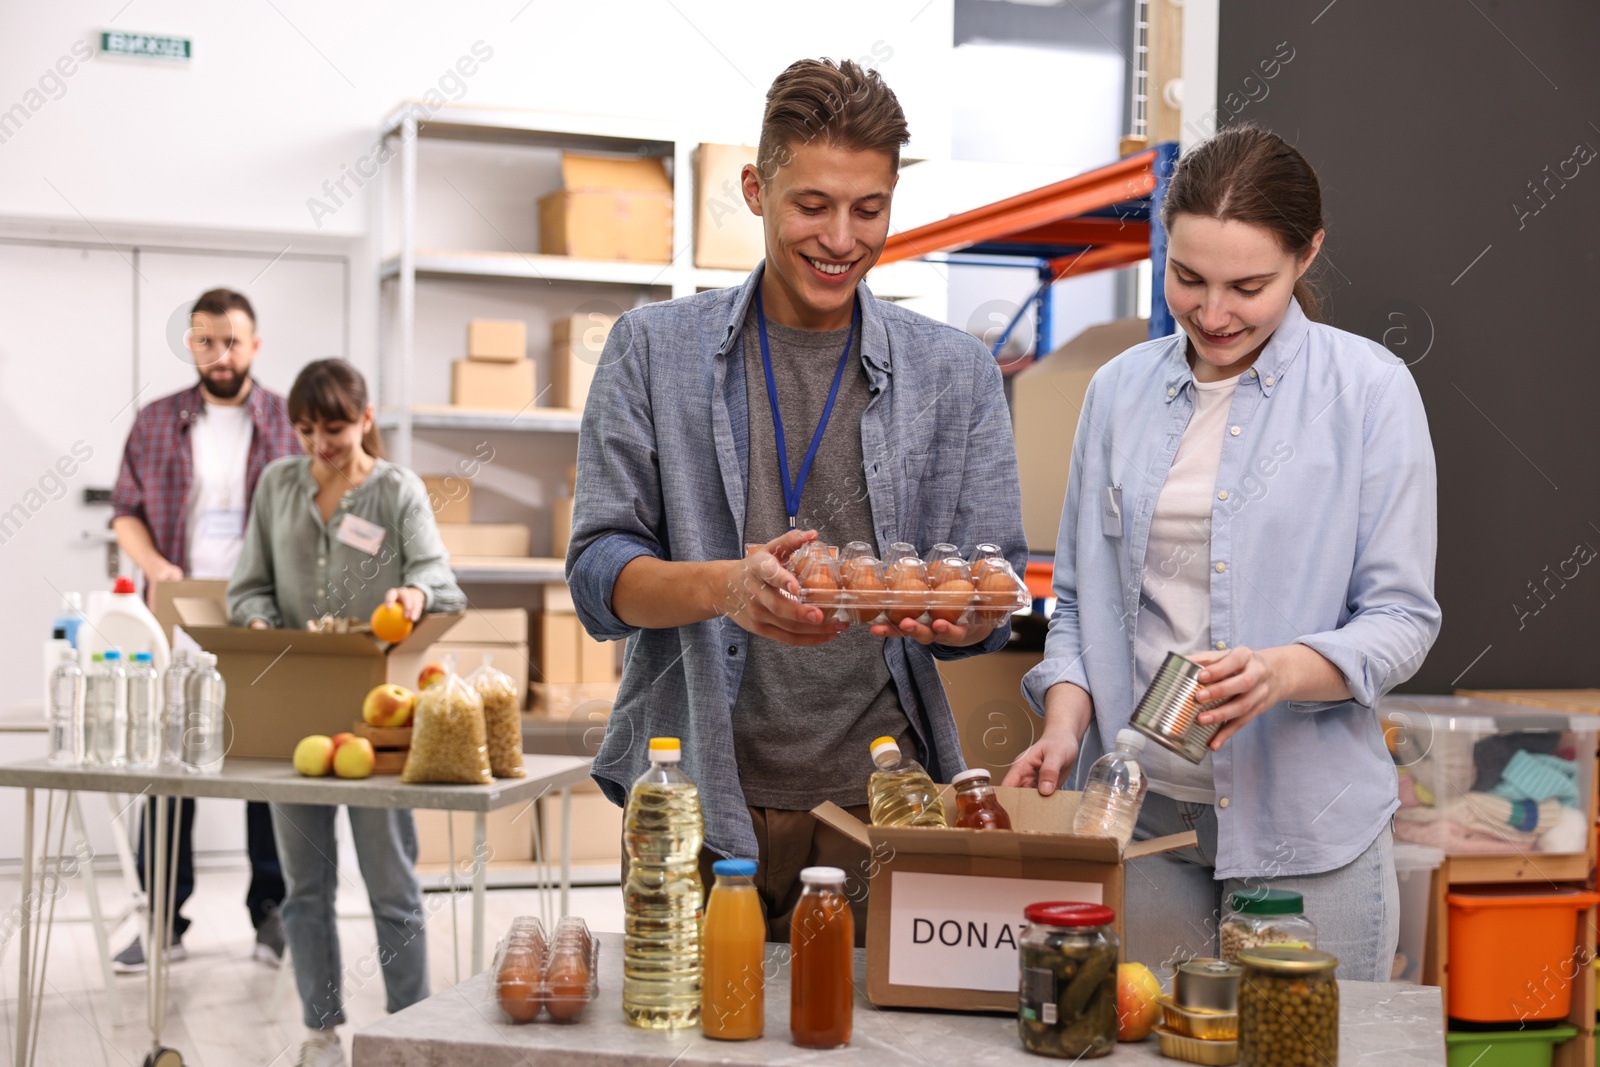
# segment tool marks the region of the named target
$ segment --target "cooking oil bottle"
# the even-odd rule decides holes
[[[915,761],[902,755],[898,743],[891,737],[885,736],[872,741],[870,749],[876,769],[870,777],[868,786],[870,814],[873,824],[883,826],[947,827],[948,823],[939,790],[925,769]]]
[[[697,787],[679,769],[681,754],[679,739],[659,737],[650,740],[650,767],[632,786],[625,815],[625,843],[630,867],[624,890],[625,919],[624,938],[623,1014],[630,1024],[648,1029],[679,1029],[699,1024],[702,999],[701,913],[703,890],[698,864],[703,838],[703,816]]]

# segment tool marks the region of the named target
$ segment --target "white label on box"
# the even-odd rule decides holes
[[[1091,883],[892,871],[889,976],[890,984],[992,991],[1015,991],[1018,986],[1018,943],[1027,924],[1022,917],[1026,906],[1041,901],[1060,900],[1102,903],[1102,885]]]

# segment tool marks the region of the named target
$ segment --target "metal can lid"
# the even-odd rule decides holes
[[[1176,969],[1179,973],[1207,979],[1236,979],[1242,972],[1242,968],[1237,964],[1218,959],[1201,958],[1184,961],[1178,964]]]
[[[1311,974],[1331,971],[1338,966],[1338,958],[1329,953],[1318,950],[1280,947],[1264,947],[1239,953],[1239,961],[1244,967],[1253,968],[1280,974]]]
[[[843,884],[846,880],[845,870],[835,867],[817,866],[802,869],[800,876],[802,883],[808,885],[830,885]]]
[[[1234,911],[1254,915],[1303,915],[1304,905],[1302,894],[1288,890],[1260,887],[1237,891],[1231,894],[1230,903]]]
[[[1084,927],[1109,925],[1114,922],[1115,912],[1107,906],[1083,902],[1054,901],[1034,903],[1025,908],[1025,918],[1031,923],[1059,927]]]
[[[990,782],[991,774],[987,768],[971,768],[952,777],[951,782],[952,786],[958,787],[965,782],[980,779],[985,782]]]

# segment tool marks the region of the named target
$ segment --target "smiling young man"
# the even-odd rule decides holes
[[[155,400],[139,411],[127,441],[113,497],[113,527],[119,546],[142,572],[147,582],[231,578],[243,545],[246,515],[263,469],[274,460],[300,451],[283,399],[257,383],[250,373],[261,343],[251,302],[241,293],[220,288],[203,293],[192,307],[185,342],[200,380],[188,389]],[[285,893],[266,803],[247,803],[247,845],[253,874],[246,900],[257,935],[255,957],[274,966],[281,961],[284,941],[277,909]],[[192,831],[195,801],[166,801],[169,822],[177,810],[178,871],[174,913],[181,909],[193,890]],[[148,966],[141,941],[136,937],[114,960],[120,973],[138,973]],[[185,956],[181,941],[189,919],[176,915],[171,957]],[[139,873],[143,875],[141,834]]]
[[[882,77],[850,62],[805,61],[789,67],[769,89],[757,162],[742,174],[746,204],[763,220],[767,257],[742,286],[641,308],[624,315],[610,334],[584,416],[568,576],[579,614],[593,636],[628,641],[623,681],[593,772],[602,789],[618,804],[646,764],[650,736],[681,737],[684,769],[700,788],[707,832],[702,872],[717,855],[755,859],[771,939],[786,940],[801,868],[820,863],[846,868],[854,902],[865,900],[866,852],[815,821],[808,811],[829,799],[865,818],[871,739],[891,735],[943,780],[965,767],[954,722],[933,661],[995,650],[1006,642],[1010,625],[961,627],[942,621],[845,629],[790,597],[799,587],[780,562],[808,540],[916,545],[997,543],[1020,570],[1025,558],[1013,440],[998,366],[981,344],[958,330],[874,298],[862,281],[886,242],[901,147],[909,139],[904,115]]]

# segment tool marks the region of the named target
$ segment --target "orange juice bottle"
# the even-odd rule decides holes
[[[766,923],[752,879],[758,869],[755,861],[734,859],[717,861],[712,868],[716,878],[706,909],[702,939],[704,950],[701,1025],[706,1037],[727,1040],[744,1040],[762,1037],[764,1025],[764,952]]]
[[[854,919],[844,893],[845,871],[831,867],[813,867],[802,870],[803,893],[793,913],[791,929],[791,1034],[795,1045],[810,1048],[838,1048],[850,1043],[853,1007]]]

